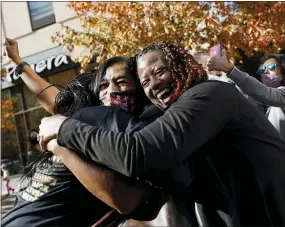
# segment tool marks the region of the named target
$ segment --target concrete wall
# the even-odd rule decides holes
[[[75,29],[80,30],[80,24],[79,19],[76,18],[74,11],[66,7],[66,2],[52,2],[56,23],[47,26],[34,31],[32,29],[29,12],[28,6],[27,2],[2,2],[2,12],[3,22],[4,26],[1,26],[3,31],[1,31],[2,35],[2,41],[5,37],[11,38],[17,40],[19,44],[20,54],[22,58],[38,53],[56,46],[51,42],[51,37],[53,34],[61,29],[61,23],[70,26]]]

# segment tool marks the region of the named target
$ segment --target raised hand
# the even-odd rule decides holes
[[[224,50],[222,50],[222,56],[214,56],[209,58],[207,62],[207,65],[209,69],[209,71],[221,71],[226,73],[230,72],[233,67],[233,65],[229,63],[229,62],[226,55],[226,51]]]
[[[61,125],[67,118],[67,117],[58,114],[53,116],[43,118],[39,127],[39,142],[42,150],[46,150],[47,149],[46,144],[49,140],[55,139],[57,136],[57,134]]]
[[[12,39],[6,38],[4,45],[5,49],[6,47],[6,52],[8,56],[13,62],[17,64],[21,63],[22,60],[19,54],[18,44],[17,41],[16,41]]]

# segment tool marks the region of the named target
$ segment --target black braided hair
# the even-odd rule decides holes
[[[55,113],[70,117],[73,114],[77,111],[85,107],[92,105],[97,105],[99,104],[99,100],[93,95],[91,90],[89,88],[90,84],[95,76],[96,76],[96,72],[87,72],[89,73],[84,73],[79,75],[74,79],[69,82],[66,86],[64,90],[60,91],[57,95],[55,101]]]
[[[96,74],[94,70],[92,72],[80,74],[76,78],[72,80],[65,86],[64,90],[60,91],[57,95],[55,99],[55,113],[70,117],[77,111],[85,107],[93,105],[98,105],[99,101],[92,93],[92,91],[88,88],[93,78]],[[51,158],[53,155],[53,153],[48,151],[44,151],[33,161],[26,166],[24,170],[24,174],[21,179],[32,177],[38,167],[41,167],[44,163],[51,162]]]
[[[175,80],[176,81],[175,96],[177,98],[183,94],[187,89],[202,81],[206,81],[208,77],[206,72],[203,68],[202,65],[197,62],[190,53],[187,52],[185,48],[178,44],[171,42],[163,41],[153,43],[146,47],[137,55],[137,59],[149,52],[158,51],[162,53],[163,59],[170,69]]]

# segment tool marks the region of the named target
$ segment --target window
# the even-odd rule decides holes
[[[71,69],[63,72],[60,72],[48,77],[48,81],[49,83],[63,86],[63,87],[67,85],[70,81],[76,77],[76,71],[75,69]],[[60,88],[59,89],[60,91]]]
[[[55,18],[52,5],[52,2],[28,2],[28,6],[30,14],[32,29],[35,30],[51,24],[54,23],[55,23]]]

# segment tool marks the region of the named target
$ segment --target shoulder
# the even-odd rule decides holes
[[[80,116],[96,115],[97,116],[106,115],[110,113],[121,113],[119,112],[124,111],[119,108],[120,107],[110,106],[91,106],[83,108],[76,112],[72,115],[72,118],[75,119]]]
[[[111,125],[113,127],[126,128],[126,124],[133,118],[133,116],[120,108],[121,107],[115,106],[91,106],[82,109],[76,112],[71,118],[82,122],[90,125],[104,127],[110,129]]]
[[[285,86],[281,86],[276,89],[280,90],[285,90]]]
[[[152,104],[148,106],[144,109],[143,113],[139,116],[139,120],[147,120],[154,117],[155,118],[160,116],[164,114],[164,111],[158,107],[153,104]]]
[[[196,85],[190,88],[186,91],[183,94],[180,98],[181,99],[199,97],[207,97],[215,99],[217,97],[221,97],[225,96],[225,94],[229,95],[230,94],[238,94],[238,92],[236,88],[232,84],[214,80],[210,80],[203,82]]]
[[[120,115],[124,113],[121,113],[123,112],[125,112],[118,107],[104,106],[89,106],[91,107],[86,107],[74,113],[71,118],[74,119],[81,121],[85,123],[91,124],[97,124],[107,118],[112,117],[116,115]]]
[[[183,94],[176,102],[172,104],[168,110],[168,114],[179,114],[179,115],[187,113],[192,115],[193,114],[211,114],[211,112],[215,111],[228,113],[232,115],[237,105],[241,100],[242,95],[240,93],[233,85],[228,83],[217,81],[205,81],[190,88],[186,91]]]

